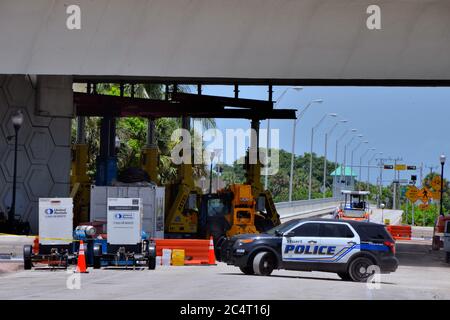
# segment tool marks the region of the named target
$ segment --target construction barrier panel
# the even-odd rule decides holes
[[[411,240],[411,236],[412,232],[411,230],[411,226],[404,226],[392,225],[385,227],[395,240]]]
[[[162,256],[162,249],[180,250],[184,250],[184,265],[201,265],[203,264],[208,265],[209,249],[209,240],[189,239],[154,239],[156,246],[156,256]]]

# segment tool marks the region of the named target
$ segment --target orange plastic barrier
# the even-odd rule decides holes
[[[193,265],[204,264],[208,265],[209,253],[209,240],[189,239],[154,239],[156,246],[156,256],[162,256],[162,249],[183,249],[185,252],[185,265]]]
[[[394,225],[390,225],[386,227],[388,231],[392,236],[395,240],[411,240],[411,226],[402,226]]]

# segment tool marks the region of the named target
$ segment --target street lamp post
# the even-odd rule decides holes
[[[341,120],[337,122],[336,122],[329,131],[325,133],[325,138],[324,155],[324,159],[323,178],[323,184],[322,188],[323,198],[325,198],[326,194],[326,187],[327,167],[327,155],[328,141],[328,137],[331,136],[331,135],[335,129],[339,124],[340,123],[344,123],[349,122],[346,120]]]
[[[291,153],[290,177],[289,186],[289,202],[293,201],[292,200],[293,184],[294,164],[295,145],[296,127],[297,122],[302,118],[305,113],[313,103],[321,103],[324,101],[321,99],[317,99],[308,103],[306,107],[300,112],[298,118],[293,120],[292,144]]]
[[[342,181],[343,176],[345,180],[345,184],[347,184],[346,172],[347,158],[347,149],[351,144],[355,138],[357,136],[352,136],[351,140],[346,144],[344,146],[344,150],[343,163],[341,167],[341,181]],[[351,132],[353,133],[357,132],[357,129],[352,129]]]
[[[339,141],[340,141],[347,135],[350,130],[348,129],[344,131],[344,133],[339,137],[341,138],[336,139],[335,156],[335,165],[334,169],[335,173],[334,178],[334,191],[333,195],[336,196],[337,192],[337,177],[336,173],[338,166],[338,153]],[[341,168],[341,176],[342,174],[342,166]]]
[[[316,125],[312,127],[311,132],[311,141],[310,158],[309,177],[309,181],[308,198],[310,201],[312,194],[312,175],[313,155],[312,156],[313,151],[314,133],[314,132],[324,121],[328,116],[334,117],[338,117],[336,113],[329,113],[325,115],[321,118],[321,119]]]
[[[351,155],[351,167],[350,165],[351,171],[351,186],[355,187],[354,186],[355,180],[353,174],[354,163],[353,161],[354,157],[354,153],[362,144],[363,143],[368,143],[368,141],[360,141],[356,147],[352,150]],[[357,137],[361,138],[364,136],[361,134]]]
[[[443,184],[444,174],[444,167],[446,160],[446,156],[442,154],[440,157],[441,169],[441,182],[440,199],[440,209],[439,213],[442,217],[444,215],[443,212],[443,190],[444,182]]]
[[[266,161],[267,163],[268,159],[270,143],[270,117],[267,121],[266,143]],[[280,95],[276,102],[275,102],[274,107],[274,109],[286,94],[288,91],[292,89],[299,92],[303,89],[303,87],[297,86],[293,87],[289,87],[284,90]],[[264,189],[267,190],[268,188],[268,164],[266,163],[265,166],[265,172]]]
[[[12,201],[10,209],[8,213],[8,222],[11,228],[13,227],[15,215],[16,203],[16,195],[17,173],[17,163],[18,141],[18,136],[19,130],[23,122],[23,114],[20,109],[12,114],[11,120],[13,125],[15,134],[14,137],[15,141],[14,150],[14,154],[13,177],[13,184],[12,197]]]
[[[367,185],[369,185],[370,181],[370,169],[371,169],[370,167],[372,162],[377,155],[381,155],[380,156],[384,153],[383,152],[379,152],[377,153],[376,153],[372,156],[368,162],[367,175]]]
[[[359,174],[359,179],[362,181],[363,180],[362,175],[362,159],[366,156],[368,152],[373,151],[377,150],[375,149],[377,148],[371,148],[367,149],[361,156],[360,159],[360,164],[359,162],[360,167]],[[367,183],[367,187],[368,189],[368,185]]]

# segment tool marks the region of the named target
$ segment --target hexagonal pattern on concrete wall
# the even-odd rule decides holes
[[[5,191],[7,187],[7,183],[2,170],[0,170],[0,198]],[[0,212],[4,212],[6,211],[4,206],[3,205],[2,201],[0,201]]]
[[[8,75],[0,75],[0,87],[1,89],[4,85],[8,77]]]
[[[0,75],[0,210],[5,210],[11,205],[14,155],[14,139],[7,141],[6,137],[15,133],[11,121],[11,113],[20,108],[24,113],[24,123],[19,132],[18,164],[16,213],[22,215],[23,219],[27,219],[31,224],[33,232],[38,233],[38,197],[68,197],[70,190],[70,135],[71,118],[54,118],[45,114],[37,116],[36,109],[37,90],[34,90],[28,77],[21,75]],[[62,102],[46,95],[41,101],[46,102],[41,107],[49,110],[60,105],[64,111],[74,108],[67,99]],[[70,93],[71,87],[65,85],[60,88],[62,96]],[[45,108],[47,101],[53,108]],[[70,76],[67,81],[71,81]]]
[[[32,125],[35,126],[48,127],[50,123],[52,118],[51,117],[41,116],[37,115],[37,109],[36,104],[37,102],[36,93],[34,90],[28,101],[26,105],[26,108],[30,116]]]
[[[22,219],[27,221],[30,223],[31,227],[31,234],[38,234],[38,212],[39,202],[35,201],[30,201],[28,208],[26,209],[22,217]]]
[[[25,187],[28,193],[29,197],[31,201],[37,201],[39,197],[49,197],[51,190],[53,186],[53,180],[50,173],[47,165],[32,165],[25,179]]]
[[[6,96],[3,89],[0,86],[0,121],[1,123],[3,119],[5,114],[8,109],[8,104],[6,98]]]
[[[25,145],[29,158],[32,164],[47,164],[52,154],[55,147],[49,132],[48,128],[39,127],[34,129]]]
[[[32,85],[27,75],[13,75],[8,78],[6,82],[3,86],[6,92],[7,99],[10,106],[14,106],[25,107],[33,91]]]
[[[16,190],[16,211],[15,209],[16,214],[23,216],[23,215],[26,211],[29,205],[30,200],[24,187],[23,184],[18,184]],[[11,207],[12,199],[12,183],[8,183],[6,188],[3,193],[1,198],[5,209],[6,210]]]
[[[69,183],[70,181],[71,152],[70,147],[61,147],[57,146],[54,150],[48,163],[49,168],[54,182],[57,183]]]
[[[69,146],[70,144],[71,130],[71,119],[63,118],[53,118],[49,126],[49,129],[55,145],[60,146]]]
[[[67,197],[70,193],[70,185],[69,183],[63,184],[65,183],[55,183],[50,193],[50,197]]]
[[[13,182],[14,172],[14,159],[15,155],[14,150],[14,146],[9,145],[1,160],[0,166],[2,169],[7,182]],[[31,163],[25,150],[24,146],[18,146],[17,157],[17,182],[23,182],[26,175],[29,169]]]

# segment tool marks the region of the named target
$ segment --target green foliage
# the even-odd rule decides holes
[[[290,166],[291,162],[291,153],[284,150],[279,150],[279,169],[276,174],[269,176],[268,183],[275,202],[288,201],[289,193]],[[308,199],[309,175],[310,154],[305,154],[304,156],[294,156],[294,170],[293,189],[292,196],[293,200]],[[313,153],[312,191],[312,198],[320,198],[324,196],[320,190],[323,182],[324,156],[319,157]],[[222,179],[228,184],[235,183],[241,183],[245,181],[245,172],[242,164],[238,164],[238,161],[235,161],[232,166],[228,165],[223,165]],[[327,174],[326,187],[327,185],[326,197],[332,197],[332,192],[333,179],[329,174],[335,170],[335,163],[327,161]],[[266,152],[263,148],[261,151]]]
[[[414,226],[426,226],[431,227],[435,225],[435,221],[439,214],[439,205],[435,203],[428,205],[428,208],[424,209],[419,208],[419,206],[415,205],[414,210]],[[403,220],[402,222],[411,226],[412,222],[412,206],[404,204],[402,206],[402,210],[404,210]]]
[[[118,160],[118,169],[121,170],[130,167],[139,167],[140,163],[140,156],[142,149],[146,144],[148,120],[144,118],[136,117],[116,118],[116,133],[121,143],[117,156]],[[171,163],[171,152],[176,143],[170,140],[172,133],[177,129],[181,127],[181,123],[180,119],[170,118],[160,118],[155,120],[156,142],[160,153],[159,162],[159,171],[161,183],[167,183],[173,181],[176,176],[177,168]],[[89,153],[88,164],[88,174],[93,178],[95,177],[96,167],[96,158],[99,153],[100,131],[101,117],[87,117],[86,120],[85,130]],[[144,85],[134,85],[135,97],[139,98],[154,99],[163,99],[165,95],[163,85],[146,84]],[[120,88],[119,84],[106,84],[97,84],[97,93],[102,94],[120,96]],[[206,129],[209,128],[214,128],[216,124],[214,119],[201,119],[202,126]],[[198,165],[194,167],[194,176],[197,177],[204,174],[204,166]],[[76,138],[76,120],[74,120],[72,126],[72,143],[74,143]],[[131,85],[124,85],[124,96],[131,96]],[[179,91],[188,91],[187,87],[180,86]]]

